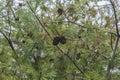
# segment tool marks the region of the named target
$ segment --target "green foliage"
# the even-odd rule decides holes
[[[70,0],[62,2],[61,0],[26,0],[25,5],[19,6],[14,7],[14,4],[10,4],[6,5],[4,9],[2,9],[4,3],[0,2],[0,39],[0,80],[99,80],[104,80],[107,72],[106,67],[111,59],[112,48],[111,47],[115,41],[116,36],[115,29],[112,28],[113,16],[106,16],[102,9],[91,8],[88,6],[89,0]],[[119,69],[115,72],[111,73],[111,80],[118,80],[120,73],[119,74],[120,69],[120,64],[119,60],[120,56],[119,51],[120,46],[118,46],[115,57],[113,66],[113,70]],[[59,39],[59,44],[53,46],[53,42],[56,37],[61,38],[62,35],[62,39]],[[61,14],[58,13],[58,9],[62,10]],[[100,24],[100,20],[106,21]],[[6,11],[7,15],[1,12]],[[98,12],[102,16],[98,17]],[[12,44],[13,46],[14,49],[12,49]]]

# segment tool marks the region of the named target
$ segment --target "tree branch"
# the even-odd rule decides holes
[[[115,55],[118,44],[119,40],[119,35],[118,22],[116,13],[115,6],[112,0],[110,0],[110,2],[112,6],[114,14],[115,21],[116,31],[116,35],[117,33],[116,39],[114,43],[114,46],[113,46],[111,59],[107,67],[106,80],[111,80],[111,74],[110,70],[113,68],[115,57],[116,53]],[[111,44],[111,46],[112,46],[112,45]]]
[[[52,38],[50,34],[45,27],[39,18],[35,13],[32,8],[28,1],[26,0],[26,1],[28,5],[28,6],[32,12],[39,23],[46,33],[47,33],[51,40],[52,40]]]
[[[45,27],[45,25],[43,25],[39,18],[35,13],[27,0],[26,1],[28,5],[28,6],[34,15],[35,17],[38,21],[41,26],[50,38],[52,40],[53,40],[50,34]],[[61,50],[59,46],[56,46],[60,52],[66,56],[74,65],[83,75],[84,73],[83,72],[78,66],[67,53],[65,53],[62,49]]]
[[[62,51],[64,50],[61,50],[59,46],[55,46],[59,49],[59,51],[65,55],[74,65],[80,72],[80,73],[84,75],[84,73],[75,62],[76,61],[71,60],[73,59],[68,55],[69,54]]]
[[[9,44],[12,50],[15,54],[15,58],[19,58],[18,57],[16,53],[15,49],[11,40],[12,39],[10,39],[0,30],[1,33],[5,38]]]

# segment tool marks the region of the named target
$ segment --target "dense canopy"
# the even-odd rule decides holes
[[[0,80],[119,80],[120,76],[120,51],[119,36],[120,38],[119,29],[119,25],[120,9],[119,0],[0,0]]]

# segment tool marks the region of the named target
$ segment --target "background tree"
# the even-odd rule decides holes
[[[119,12],[120,14],[119,7],[119,3],[118,5],[119,0],[114,1],[110,0],[106,1],[90,0],[23,0],[17,1],[13,0],[7,0],[5,1],[0,1],[0,74],[0,80],[40,80],[99,80],[119,80],[120,74],[120,64],[119,60],[120,56],[119,51],[120,53],[119,47],[120,49],[119,40]],[[99,4],[102,2],[102,5]]]

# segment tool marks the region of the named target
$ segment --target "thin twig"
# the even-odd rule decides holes
[[[15,57],[18,58],[17,54],[14,47],[12,42],[10,38],[9,38],[1,31],[0,31],[5,38],[8,42],[12,50],[15,54]]]
[[[10,16],[10,11],[8,9],[7,14],[8,19],[9,31],[10,31],[9,34],[9,38],[10,40],[11,30],[12,32],[11,27]]]
[[[61,47],[56,46],[59,50],[60,52],[64,54],[64,55],[68,57],[68,58],[74,65],[80,72],[81,73],[84,75],[84,73],[75,62],[76,61],[71,60],[73,59],[67,54],[69,53],[62,52],[64,51],[59,48]]]
[[[26,1],[30,9],[34,15],[35,17],[38,21],[41,26],[48,35],[52,41],[52,38],[50,34],[42,23],[39,18],[35,13],[27,0]]]
[[[115,21],[116,31],[117,35],[119,35],[118,22],[117,16],[115,8],[115,6],[112,0],[110,0],[110,2],[112,6],[114,14]]]

